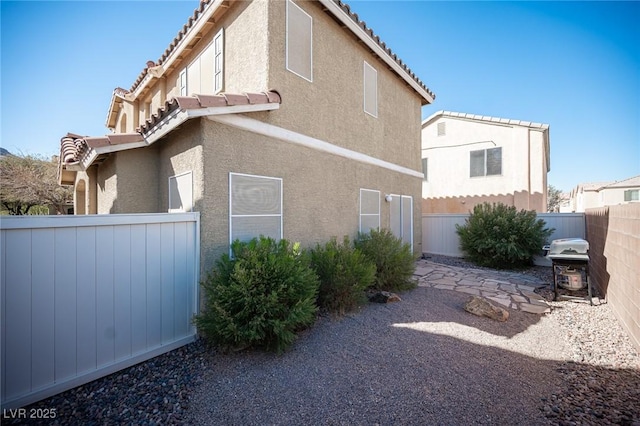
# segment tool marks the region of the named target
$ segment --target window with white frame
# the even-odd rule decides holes
[[[277,178],[235,173],[229,173],[230,219],[230,243],[236,240],[247,241],[260,236],[270,237],[276,240],[280,240],[283,234],[282,223],[282,178]]]
[[[377,117],[378,115],[377,88],[377,71],[369,64],[365,60],[364,65],[364,111],[372,116]]]
[[[187,83],[187,72],[186,68],[180,72],[179,77],[179,84],[180,96],[187,96],[188,92]]]
[[[640,190],[636,189],[631,189],[633,190],[625,190],[624,193],[624,201],[627,202],[636,201],[640,201]]]
[[[380,191],[367,189],[360,189],[360,210],[359,231],[362,233],[368,233],[372,229],[378,229],[380,226]]]
[[[428,158],[422,158],[422,164],[423,180],[424,182],[428,182]]]
[[[287,0],[286,5],[286,69],[303,78],[311,82],[313,81],[312,28],[313,24],[311,16],[291,0]]]
[[[188,212],[192,211],[193,205],[193,185],[192,172],[188,172],[169,177],[168,183],[169,189],[169,205],[168,212]]]
[[[494,148],[483,150],[475,150],[470,152],[470,177],[475,177],[497,175],[502,175],[502,158],[501,147]]]
[[[215,36],[213,40],[214,54],[214,93],[220,93],[223,89],[224,79],[224,75],[223,71],[224,67],[224,44],[223,29],[221,29]]]

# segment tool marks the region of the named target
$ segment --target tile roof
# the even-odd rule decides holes
[[[226,107],[240,105],[249,105],[273,103],[281,103],[281,96],[275,91],[258,93],[248,93],[238,94],[224,93],[217,95],[211,95],[197,94],[190,96],[183,96],[175,97],[165,102],[165,106],[161,108],[141,125],[138,130],[142,133],[146,133],[158,123],[174,111],[178,109],[184,110],[203,109],[213,107]]]
[[[609,188],[617,188],[636,187],[640,186],[640,175],[618,181],[613,182],[602,186],[597,189],[599,190]]]
[[[351,19],[367,33],[369,37],[377,43],[400,67],[418,83],[418,85],[424,89],[435,100],[435,95],[411,70],[386,44],[381,40],[379,36],[374,33],[372,29],[367,27],[366,22],[360,20],[358,15],[356,13],[352,12],[350,6],[341,0],[333,0]]]
[[[479,115],[440,110],[436,112],[422,122],[422,128],[431,121],[440,117],[448,117],[466,119],[493,123],[515,125],[533,128],[537,128],[545,130],[549,128],[548,124],[539,123],[527,121],[510,119],[488,116]]]
[[[159,59],[155,62],[151,61],[147,61],[146,67],[141,72],[131,87],[128,92],[133,92],[142,82],[151,68],[155,66],[162,65],[183,39],[198,19],[209,4],[211,0],[200,0],[199,6],[194,11],[193,15],[189,17],[187,22],[178,33]]]
[[[188,110],[205,109],[215,107],[229,107],[241,105],[250,105],[274,103],[281,103],[281,96],[275,90],[261,93],[245,93],[239,94],[225,93],[217,95],[204,95],[198,94],[191,96],[182,96],[173,98],[167,101],[164,106],[143,123],[138,129],[136,133],[116,133],[98,137],[90,137],[69,133],[61,139],[59,166],[77,164],[88,152],[90,148],[98,148],[146,141],[144,135],[159,122],[176,110]]]
[[[161,56],[156,62],[148,61],[145,68],[141,72],[129,90],[124,93],[124,89],[118,88],[116,90],[120,89],[123,91],[122,95],[134,92],[141,84],[147,75],[153,67],[163,65],[201,16],[207,7],[214,2],[208,0],[200,0],[199,6],[195,9],[193,14],[176,36]],[[352,12],[350,6],[341,0],[331,0],[375,42],[383,49],[390,58],[394,61],[423,89],[434,99],[436,96],[394,52],[368,27],[364,21],[361,21],[356,13]]]

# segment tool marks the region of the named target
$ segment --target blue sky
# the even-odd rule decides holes
[[[348,1],[352,8],[436,94],[435,104],[423,108],[423,119],[440,109],[545,123],[550,124],[551,160],[549,183],[567,192],[580,182],[620,180],[640,174],[640,42],[640,2],[516,2]],[[96,136],[108,133],[104,125],[112,91],[117,85],[128,89],[149,60],[157,60],[197,6],[198,1],[80,1],[14,2],[1,0],[1,146],[15,153],[57,155],[60,138],[68,132]]]

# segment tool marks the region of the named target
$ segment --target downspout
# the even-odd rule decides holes
[[[531,190],[531,130],[529,127],[528,132],[528,150],[527,155],[528,153],[527,169],[528,173],[527,174],[527,189],[528,193],[527,202],[527,210],[530,210],[530,203],[532,195]]]

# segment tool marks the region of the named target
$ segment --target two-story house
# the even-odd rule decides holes
[[[474,206],[483,202],[496,203],[500,202],[518,209],[533,210],[540,213],[547,212],[547,174],[550,170],[550,156],[549,125],[517,120],[445,111],[438,111],[422,122],[422,164],[424,176],[422,195],[423,213],[466,213],[473,210]]]
[[[264,235],[310,244],[379,227],[388,227],[421,253],[421,205],[422,177],[420,151],[421,106],[434,102],[434,93],[340,0],[296,1],[211,1],[203,1],[157,62],[149,62],[129,89],[115,88],[106,119],[112,133],[100,138],[69,134],[61,139],[60,183],[75,187],[75,214],[195,211],[201,212],[202,267],[207,268],[218,255],[228,250],[230,241]]]
[[[585,212],[586,209],[636,202],[640,202],[640,175],[629,178],[612,182],[582,183],[573,188],[570,194],[570,203],[571,211],[576,212]]]

